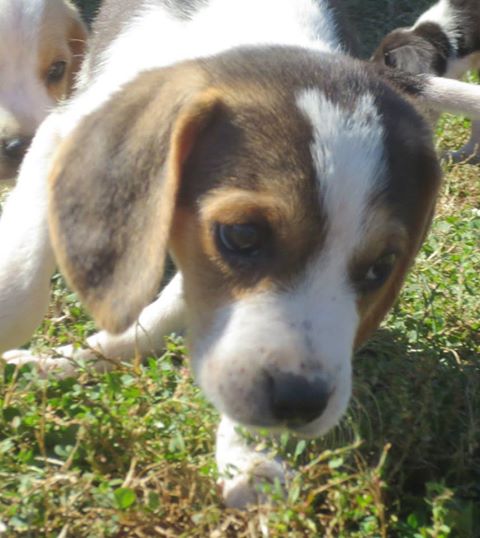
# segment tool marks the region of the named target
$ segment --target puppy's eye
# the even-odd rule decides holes
[[[264,245],[265,236],[265,232],[259,224],[249,223],[233,224],[229,225],[221,224],[217,224],[215,228],[216,239],[219,248],[223,253],[246,257],[258,254]]]
[[[370,266],[359,280],[359,285],[362,291],[366,292],[375,290],[381,286],[389,277],[394,267],[397,260],[397,253],[386,253],[379,258]]]
[[[386,52],[385,54],[384,52],[384,59],[385,65],[392,68],[396,68],[397,67],[397,63],[395,55],[390,52]]]
[[[49,67],[46,78],[47,84],[54,84],[60,82],[63,78],[65,74],[66,70],[66,61],[56,61]]]

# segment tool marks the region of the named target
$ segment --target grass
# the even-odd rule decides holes
[[[224,509],[216,487],[216,471],[213,458],[213,438],[218,416],[191,382],[182,341],[174,336],[166,342],[166,354],[101,375],[84,366],[75,378],[41,380],[32,369],[0,366],[0,521],[8,526],[7,537],[101,538],[106,537],[258,537],[294,537],[317,536],[349,538],[386,537],[415,538],[480,537],[480,186],[478,166],[444,164],[445,180],[435,223],[397,304],[383,326],[356,356],[354,396],[348,415],[336,429],[320,441],[308,442],[282,437],[270,448],[283,456],[296,471],[285,499],[271,486],[272,503],[243,513]],[[95,327],[57,275],[49,315],[30,345],[40,350],[73,341],[81,342]],[[447,115],[438,127],[437,140],[441,149],[460,146],[467,133],[468,122]],[[360,19],[374,13],[373,26],[392,9],[401,9],[407,19],[413,2],[384,2],[384,11],[378,10],[378,0],[349,0]]]

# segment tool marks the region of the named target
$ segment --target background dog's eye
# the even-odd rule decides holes
[[[66,61],[57,61],[50,66],[48,70],[46,79],[48,84],[56,83],[63,79],[66,71]]]
[[[384,53],[384,59],[385,65],[392,68],[396,68],[397,66],[397,62],[395,56],[391,52],[388,52]]]
[[[375,261],[375,263],[370,266],[364,274],[361,280],[360,285],[363,291],[373,291],[382,285],[390,275],[397,260],[397,254],[393,253],[388,253],[383,255]]]
[[[216,224],[216,230],[217,242],[221,250],[229,254],[233,254],[245,256],[252,256],[258,253],[262,247],[264,242],[264,235],[263,231],[259,225],[251,223],[245,223],[243,224],[234,224],[230,225],[220,224]]]

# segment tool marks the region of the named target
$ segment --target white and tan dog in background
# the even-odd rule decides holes
[[[165,334],[186,329],[194,377],[223,416],[217,438],[217,460],[221,474],[233,467],[237,473],[224,481],[224,492],[228,505],[242,506],[256,498],[250,476],[283,477],[283,466],[250,449],[236,433],[235,424],[289,430],[300,436],[318,437],[336,424],[345,411],[351,394],[352,352],[378,325],[394,301],[432,220],[440,173],[429,128],[413,103],[480,116],[480,87],[432,77],[416,77],[352,59],[343,52],[333,4],[324,0],[227,0],[158,1],[106,0],[98,17],[77,91],[67,104],[50,115],[38,131],[0,221],[0,351],[26,342],[40,321],[48,304],[50,277],[57,263],[99,325],[106,329],[88,339],[89,350],[58,349],[58,358],[36,358],[23,351],[6,353],[6,358],[18,362],[36,360],[42,368],[72,368],[71,358],[104,358],[127,361],[136,352],[144,355],[162,349]],[[180,271],[156,299],[168,251]],[[18,217],[27,212],[28,223]]]
[[[37,128],[56,103],[67,95],[72,88],[73,78],[80,65],[86,38],[86,29],[77,10],[69,0],[0,0],[0,186],[15,178],[21,161],[30,143]]]
[[[399,28],[389,33],[382,41],[374,53],[372,59],[389,67],[406,71],[415,74],[431,74],[459,79],[469,70],[480,70],[480,0],[440,0],[419,17],[411,28]],[[449,155],[456,161],[466,160],[471,163],[480,163],[480,121],[472,121],[471,137],[465,146]]]

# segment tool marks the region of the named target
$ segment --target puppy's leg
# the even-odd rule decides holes
[[[103,331],[97,333],[88,338],[86,348],[78,349],[71,345],[64,346],[56,349],[53,357],[43,356],[35,356],[28,351],[16,350],[5,353],[3,357],[7,362],[17,364],[35,363],[43,374],[53,370],[63,376],[73,374],[75,370],[75,362],[80,361],[94,361],[95,368],[99,370],[111,368],[116,362],[129,360],[136,355],[145,356],[151,353],[155,354],[163,349],[165,336],[174,332],[178,332],[184,330],[184,318],[185,308],[183,296],[183,286],[181,274],[177,273],[162,291],[157,300],[152,303],[142,311],[137,322],[125,332],[119,335],[113,335]]]
[[[237,430],[238,425],[223,415],[217,432],[216,443],[216,462],[221,477],[220,481],[226,506],[233,508],[244,508],[249,504],[254,504],[266,501],[261,492],[261,483],[272,483],[277,480],[284,486],[287,473],[283,464],[262,451],[258,451],[243,438]]]
[[[461,148],[455,151],[449,152],[448,155],[454,162],[465,162],[469,164],[480,164],[480,121],[472,121],[471,133],[469,141]]]
[[[5,203],[0,220],[0,352],[22,344],[29,339],[41,320],[48,306],[50,278],[54,270],[55,262],[50,243],[47,216],[47,180],[50,158],[57,145],[59,116],[53,112],[40,127],[33,144],[26,156],[20,170],[17,184]]]

